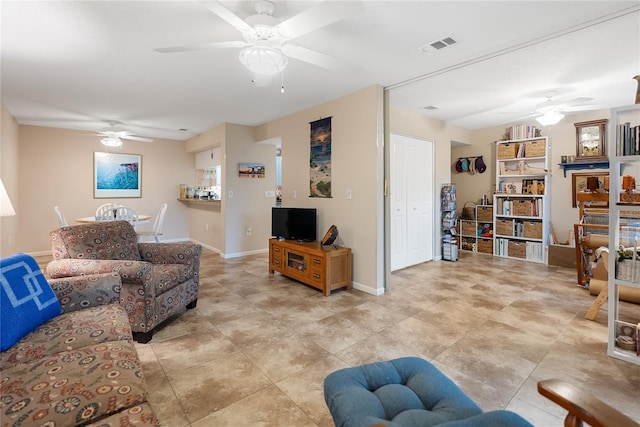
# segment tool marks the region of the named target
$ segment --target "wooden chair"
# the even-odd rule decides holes
[[[64,227],[68,226],[68,223],[60,207],[59,206],[55,206],[54,209],[55,213],[56,213],[59,224],[60,227]]]
[[[106,220],[115,220],[115,208],[116,208],[122,205],[115,203],[107,203],[98,207],[94,216],[102,218]]]
[[[537,388],[539,393],[562,407],[568,411],[564,423],[564,427],[582,427],[585,422],[594,427],[640,427],[638,423],[602,401],[590,394],[582,391],[575,387],[563,381],[556,379],[551,379],[538,382]]]
[[[135,229],[138,224],[139,220],[138,215],[135,210],[129,207],[125,206],[119,206],[113,209],[114,217],[115,220],[125,220],[129,222]]]
[[[162,230],[164,219],[167,209],[167,204],[165,203],[161,205],[161,206],[154,222],[153,229],[150,231],[137,231],[138,237],[138,241],[141,241],[143,237],[153,237],[157,243],[160,243],[160,236],[162,236]]]

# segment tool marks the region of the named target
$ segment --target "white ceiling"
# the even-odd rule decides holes
[[[579,108],[585,110],[604,109],[634,103],[637,82],[631,78],[640,73],[640,1],[364,1],[364,9],[358,14],[295,39],[296,44],[348,61],[355,69],[347,72],[330,71],[292,58],[284,73],[285,94],[280,93],[280,76],[268,87],[255,87],[251,82],[252,75],[238,62],[238,49],[216,49],[166,54],[155,52],[155,48],[241,39],[239,31],[205,7],[208,2],[186,1],[1,1],[1,100],[20,124],[99,131],[111,120],[120,121],[124,128],[140,136],[184,140],[224,122],[257,125],[336,98],[376,83],[390,89],[390,104],[470,129],[511,123],[530,113],[552,90],[558,102],[583,97],[594,98]],[[317,1],[275,1],[275,18],[285,19],[322,3]],[[451,35],[459,42],[436,53],[424,54],[417,47]],[[220,2],[243,19],[254,13],[254,1]],[[430,112],[422,108],[430,104],[440,108]]]

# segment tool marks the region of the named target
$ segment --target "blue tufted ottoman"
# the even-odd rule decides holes
[[[392,427],[427,427],[431,426],[452,427],[472,426],[511,427],[534,427],[517,414],[507,411],[494,411],[485,413],[452,381],[430,363],[420,358],[407,357],[384,362],[376,363],[339,370],[328,375],[324,382],[324,390],[325,400],[337,427],[369,427],[377,424]]]

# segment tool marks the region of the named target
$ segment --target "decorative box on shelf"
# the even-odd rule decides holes
[[[546,148],[546,142],[543,138],[538,140],[526,141],[524,143],[524,153],[525,157],[544,157]]]
[[[499,160],[505,160],[512,159],[516,158],[519,148],[519,143],[507,143],[505,144],[498,145],[498,150],[497,155]]]
[[[640,203],[640,193],[638,193],[634,191],[635,192],[624,192],[620,193],[620,202],[623,203]]]
[[[477,212],[476,216],[478,222],[492,222],[493,220],[493,208],[492,206],[488,206],[484,205],[486,206],[477,206]]]

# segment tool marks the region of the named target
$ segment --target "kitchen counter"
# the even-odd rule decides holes
[[[200,199],[190,198],[178,198],[177,201],[193,204],[201,204],[212,205],[216,205],[220,204],[221,200]]]

